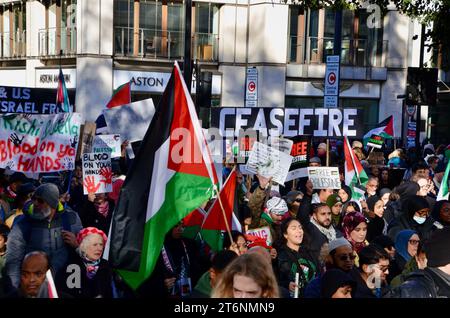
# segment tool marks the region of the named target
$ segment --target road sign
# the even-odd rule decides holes
[[[339,79],[340,61],[340,57],[337,55],[327,55],[327,60],[325,78],[324,101],[324,107],[338,107],[339,93]]]
[[[246,81],[246,85],[245,106],[248,107],[257,107],[258,101],[258,72],[256,68],[257,67],[249,67],[248,69],[247,67]]]

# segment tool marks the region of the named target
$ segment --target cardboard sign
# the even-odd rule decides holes
[[[284,185],[285,180],[290,167],[293,158],[289,155],[276,149],[259,142],[255,142],[253,146],[252,152],[250,156],[246,166],[246,170],[254,174],[258,174],[264,177],[270,178],[279,184]]]
[[[40,114],[55,114],[60,112],[60,110],[56,105],[56,93],[55,89],[34,88],[26,87],[22,87],[0,86],[0,113],[17,113]],[[73,109],[75,101],[75,89],[69,89],[68,94],[69,100]]]
[[[111,158],[116,158],[121,156],[121,144],[120,135],[116,134],[114,135],[98,135],[94,138],[92,146],[92,152],[97,153],[106,152],[110,152],[111,154]]]
[[[81,126],[81,136],[77,152],[77,160],[79,160],[82,153],[88,153],[92,151],[92,147],[93,141],[95,137],[96,127],[96,123],[92,122],[85,122],[85,124]]]
[[[142,140],[146,133],[155,112],[155,107],[151,98],[139,101],[133,103],[109,109],[103,110],[103,114],[107,125],[107,130],[109,133],[120,134],[122,140],[127,140],[131,142]]]
[[[299,178],[306,177],[308,174],[307,167],[309,162],[309,158],[311,145],[311,136],[307,135],[308,136],[298,136],[290,138],[293,142],[291,151],[291,155],[293,158],[286,181],[290,181]]]
[[[85,195],[92,193],[105,193],[112,192],[112,170],[110,152],[104,152],[102,153],[86,153],[82,155],[83,184],[83,191]]]
[[[367,146],[379,149],[381,149],[384,142],[384,138],[381,136],[376,135],[372,135],[368,141],[367,144]]]
[[[76,113],[61,113],[56,115],[36,115],[22,114],[6,115],[0,116],[0,168],[8,168],[11,170],[30,173],[36,173],[53,172],[67,170],[73,170],[75,166],[75,160],[79,137],[82,118],[80,114]]]
[[[266,227],[263,227],[255,229],[250,229],[246,231],[246,234],[253,235],[265,239],[268,246],[271,246],[273,241],[271,234],[270,229],[268,226],[264,226]]]
[[[340,189],[341,185],[338,168],[336,167],[308,167],[308,177],[311,181],[313,185],[313,189]]]

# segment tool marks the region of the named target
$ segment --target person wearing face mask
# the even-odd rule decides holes
[[[20,281],[20,270],[22,261],[25,255],[32,251],[39,250],[43,251],[49,255],[50,263],[57,277],[64,270],[70,253],[78,246],[76,239],[76,235],[82,228],[81,222],[78,214],[69,208],[65,208],[59,201],[59,191],[57,186],[51,183],[46,183],[37,188],[31,200],[24,204],[23,215],[17,216],[13,227],[9,236],[5,265],[5,269],[7,281],[7,289],[18,288]]]
[[[403,213],[388,225],[388,234],[394,241],[399,232],[406,229],[414,230],[419,236],[420,240],[426,240],[430,238],[433,231],[443,226],[440,223],[435,221],[430,215],[430,209],[427,200],[423,197],[417,195],[413,196],[410,196],[404,205]]]

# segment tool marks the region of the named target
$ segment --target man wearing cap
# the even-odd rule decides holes
[[[425,247],[427,258],[427,267],[423,270],[419,270],[410,274],[402,284],[394,290],[389,296],[395,298],[450,298],[450,227],[444,227],[443,229],[437,230],[433,233],[432,237],[425,243]]]
[[[50,259],[50,265],[57,276],[66,264],[70,250],[78,247],[75,236],[82,228],[81,222],[77,214],[69,208],[65,208],[59,201],[59,191],[57,186],[51,183],[46,183],[37,188],[31,200],[26,203],[23,210],[24,214],[17,217],[9,237],[5,268],[10,285],[15,288],[19,287],[20,277],[20,270],[22,261],[25,255],[31,251],[40,250],[46,252]]]

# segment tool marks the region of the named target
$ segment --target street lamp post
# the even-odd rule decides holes
[[[423,102],[422,97],[422,92],[421,81],[419,81],[418,93],[418,99],[416,117],[416,134],[415,138],[416,150],[417,158],[421,157],[420,147],[420,143],[421,121],[421,103]],[[421,71],[423,68],[424,49],[425,35],[425,24],[422,24],[421,29],[421,33],[420,54],[419,67]]]

